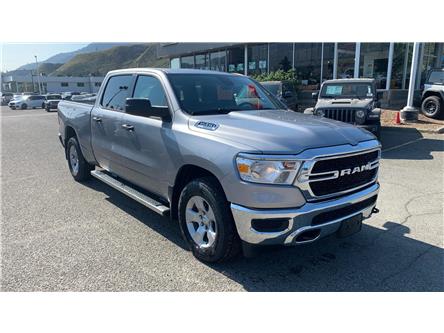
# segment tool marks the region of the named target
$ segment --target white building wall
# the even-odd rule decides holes
[[[99,89],[104,77],[62,77],[40,76],[40,81],[43,87],[43,93],[50,92],[54,93],[71,92],[88,92],[86,93],[98,92]],[[17,82],[21,88],[26,84],[27,87],[31,87],[33,82],[37,89],[33,89],[38,91],[37,81],[38,83],[37,76],[25,75],[15,76],[4,76],[2,80],[2,90],[11,90],[16,93],[16,89],[15,89]]]

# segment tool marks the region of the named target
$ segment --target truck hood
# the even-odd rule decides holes
[[[372,134],[364,130],[345,123],[310,115],[306,115],[292,111],[282,110],[255,110],[251,111],[243,111],[220,115],[196,116],[191,117],[189,121],[189,129],[230,140],[252,147],[261,153],[278,154],[297,154],[307,149],[348,144],[356,145],[360,142],[375,139]]]
[[[372,98],[361,99],[353,98],[343,98],[339,99],[319,99],[316,104],[316,109],[321,108],[351,108],[355,109],[360,108],[366,108],[370,105],[369,104],[373,102]]]

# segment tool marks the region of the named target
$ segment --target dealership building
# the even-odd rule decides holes
[[[3,74],[1,78],[1,83],[2,91],[13,92],[19,93],[24,92],[58,93],[67,92],[81,92],[96,93],[99,89],[104,77],[92,76],[81,77],[65,76],[55,76],[37,75],[32,71],[26,70],[20,71],[14,71],[14,74],[10,75],[7,73]]]
[[[319,89],[321,83],[326,80],[340,78],[372,78],[376,80],[378,89],[383,90],[383,106],[397,108],[405,106],[407,99],[410,79],[415,76],[415,82],[413,86],[416,99],[430,69],[444,67],[444,43],[417,43],[417,48],[414,67],[412,63],[414,43],[163,43],[158,46],[158,56],[170,59],[170,68],[187,68],[206,69],[250,75],[255,75],[272,71],[294,69],[297,76],[299,97],[308,101],[312,92]],[[417,70],[414,76],[410,71],[413,67]]]

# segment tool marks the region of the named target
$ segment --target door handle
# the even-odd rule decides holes
[[[123,128],[129,131],[133,131],[134,130],[134,126],[129,124],[123,124],[122,127]]]
[[[101,122],[102,120],[102,118],[95,116],[93,116],[92,119],[97,122]]]

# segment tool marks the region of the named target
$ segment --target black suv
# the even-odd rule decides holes
[[[421,104],[421,111],[425,116],[433,118],[442,118],[443,114],[444,102],[444,68],[439,69],[433,69],[429,72],[424,88],[422,95]]]
[[[270,92],[274,95],[290,109],[294,111],[298,111],[298,100],[296,91],[294,86],[295,85],[288,81],[265,81],[259,83],[266,88]]]
[[[318,100],[315,107],[306,109],[303,113],[311,114],[353,124],[366,129],[370,131],[379,138],[381,126],[380,119],[381,114],[379,98],[376,88],[376,81],[373,79],[338,79],[325,81],[322,85],[320,91],[312,94],[313,98]]]

